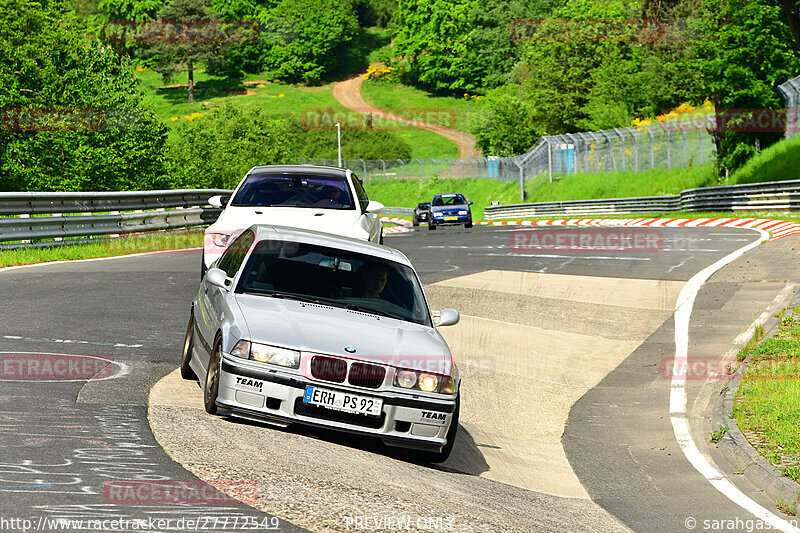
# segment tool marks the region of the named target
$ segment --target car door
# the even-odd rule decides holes
[[[362,228],[369,232],[370,238],[369,240],[373,242],[379,242],[381,232],[382,224],[377,214],[367,213],[366,208],[369,203],[369,199],[361,181],[355,174],[351,174],[353,186],[356,192],[356,196],[360,205],[361,213],[359,224]]]
[[[199,358],[203,368],[207,370],[209,360],[216,334],[222,327],[223,322],[232,316],[229,307],[232,293],[209,283],[204,279],[201,285],[199,299],[201,314],[197,321],[199,332],[203,339],[203,346],[207,348],[203,350]],[[253,231],[247,230],[240,235],[233,241],[220,258],[216,268],[223,270],[228,278],[233,278],[240,268],[255,238]]]

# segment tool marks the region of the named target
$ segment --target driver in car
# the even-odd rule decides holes
[[[370,298],[379,298],[386,285],[388,279],[388,275],[386,266],[380,263],[371,263],[361,268],[361,275],[363,291],[363,297]]]
[[[330,206],[334,206],[339,207],[343,205],[341,198],[343,192],[340,188],[328,185],[325,185],[322,190],[322,198],[315,203],[315,206],[323,207]]]

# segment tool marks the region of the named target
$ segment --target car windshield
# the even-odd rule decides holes
[[[417,207],[419,209],[426,209],[431,205],[428,203],[419,203]]]
[[[246,181],[236,194],[231,205],[236,206],[263,206],[298,207],[336,209],[355,209],[354,204],[347,182],[343,177],[300,174],[256,174],[248,177]]]
[[[463,205],[467,203],[463,196],[459,195],[453,195],[451,196],[442,196],[434,198],[432,204],[434,206],[442,206],[459,205]]]
[[[243,268],[236,292],[310,301],[431,326],[430,317],[416,274],[407,266],[367,255],[307,244],[284,241],[263,240],[259,242]]]

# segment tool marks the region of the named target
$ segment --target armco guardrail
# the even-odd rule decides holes
[[[395,207],[384,207],[379,214],[384,215],[384,214],[393,215],[413,215],[415,210],[411,208]]]
[[[685,190],[678,195],[591,200],[518,204],[499,206],[492,206],[485,208],[485,218],[491,220],[506,218],[517,218],[553,215],[561,216],[608,215],[616,214],[659,213],[674,211],[788,211],[800,209],[800,180],[769,182],[741,185],[711,187]]]
[[[211,189],[207,190],[188,190],[103,192],[49,193],[0,193],[0,232],[0,243],[14,243],[3,247],[50,245],[54,240],[173,229],[211,224],[218,216],[222,209],[207,207],[208,198],[218,194],[230,194],[231,191]],[[32,240],[46,240],[43,242],[26,242]]]

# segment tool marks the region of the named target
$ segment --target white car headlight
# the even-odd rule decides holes
[[[300,356],[299,351],[282,348],[256,343],[251,343],[250,358],[257,361],[289,368],[299,368]]]
[[[464,216],[462,215],[467,215],[468,213],[468,211],[464,210],[460,210],[458,213],[458,214]]]

